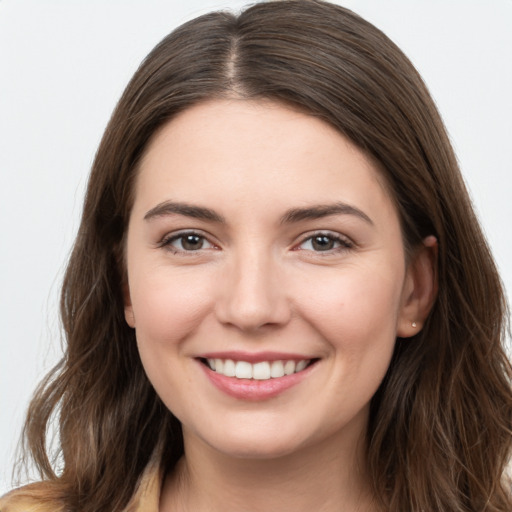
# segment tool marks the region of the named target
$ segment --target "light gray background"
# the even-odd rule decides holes
[[[28,401],[37,382],[60,356],[60,339],[57,314],[58,292],[63,269],[77,226],[86,178],[97,146],[112,109],[135,68],[152,47],[174,27],[199,14],[218,8],[240,8],[246,1],[176,0],[82,0],[0,0],[0,328],[0,494],[10,488],[14,453]],[[338,2],[354,10],[386,32],[414,62],[432,91],[448,128],[470,190],[510,296],[512,289],[511,195],[512,189],[512,0],[350,0]]]

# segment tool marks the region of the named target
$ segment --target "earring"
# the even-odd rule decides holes
[[[412,324],[411,324],[413,328],[416,328],[417,327],[417,323],[416,322],[412,322]]]

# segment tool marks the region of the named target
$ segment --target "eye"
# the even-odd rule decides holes
[[[335,252],[342,250],[353,248],[353,243],[348,239],[339,235],[331,233],[317,233],[303,240],[297,248],[301,250],[305,250],[317,252]]]
[[[183,232],[165,237],[159,246],[167,248],[175,253],[184,252],[191,252],[215,248],[213,244],[207,240],[205,236],[194,232]]]

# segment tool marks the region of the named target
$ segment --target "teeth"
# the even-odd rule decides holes
[[[271,375],[270,367],[270,363],[266,362],[260,362],[252,365],[252,377],[257,380],[266,380],[270,379]]]
[[[222,373],[226,376],[231,377],[235,377],[236,375],[236,367],[234,361],[229,359],[224,361],[224,363]]]
[[[296,368],[296,364],[295,362],[290,360],[291,361],[286,361],[286,363],[284,365],[284,371],[285,375],[289,375],[294,373]]]
[[[220,359],[208,359],[207,362],[210,369],[228,377],[235,377],[239,379],[244,379],[267,380],[273,378],[277,378],[281,377],[302,371],[306,368],[311,360],[305,360],[295,361],[291,360],[283,361],[265,361],[252,364],[245,361],[235,361],[228,359],[224,360]]]
[[[270,376],[273,378],[277,378],[282,377],[285,375],[283,362],[281,361],[273,361],[270,367]]]
[[[296,365],[295,372],[299,372],[305,369],[306,365],[307,365],[307,361],[303,360],[301,361],[299,361]]]
[[[239,379],[248,379],[252,378],[252,366],[250,363],[243,361],[238,361],[235,366],[235,376]]]

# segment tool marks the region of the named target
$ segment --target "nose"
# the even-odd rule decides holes
[[[245,251],[233,259],[226,268],[222,281],[219,285],[219,292],[215,307],[217,318],[223,324],[233,326],[244,332],[259,332],[264,328],[283,326],[291,319],[291,310],[280,270],[270,254],[254,250]]]

